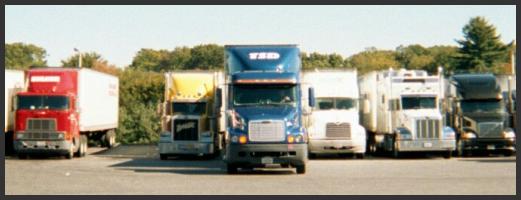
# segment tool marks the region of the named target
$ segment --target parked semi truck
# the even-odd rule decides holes
[[[496,78],[493,74],[457,74],[450,77],[449,81],[451,85],[448,92],[448,110],[449,122],[457,133],[457,154],[460,156],[465,156],[477,150],[486,151],[499,151],[507,155],[512,155],[515,151],[516,135],[510,124],[510,117],[505,105],[507,97],[503,97],[501,90]]]
[[[315,88],[315,107],[304,106],[305,119],[304,123],[308,131],[309,141],[308,148],[310,157],[314,157],[316,154],[333,153],[343,156],[348,155],[356,155],[357,158],[363,158],[366,150],[366,132],[359,122],[359,92],[357,74],[357,70],[342,71],[337,70],[318,71],[302,72],[302,85]]]
[[[215,156],[219,154],[223,146],[225,128],[224,123],[224,110],[222,106],[222,90],[224,78],[222,72],[205,72],[183,71],[170,72],[165,74],[165,100],[162,104],[161,120],[162,126],[162,132],[160,136],[159,146],[160,158],[164,161],[168,156],[185,155],[202,155]]]
[[[225,50],[225,62],[226,80],[228,97],[226,105],[227,124],[226,152],[224,158],[228,173],[236,173],[239,168],[248,168],[261,167],[274,164],[284,167],[295,167],[298,174],[306,173],[307,153],[307,135],[302,123],[302,109],[300,77],[301,63],[298,46],[294,45],[226,45]],[[314,106],[314,93],[311,87],[309,106]]]
[[[4,123],[5,145],[5,154],[11,154],[14,152],[13,143],[13,135],[15,120],[15,114],[14,110],[15,106],[13,105],[15,96],[17,92],[21,92],[25,88],[25,84],[24,79],[25,81],[24,71],[18,70],[5,70],[5,85],[4,96],[5,102],[4,100],[5,105],[4,109],[5,113],[4,118]]]
[[[118,94],[119,82],[117,77],[92,70],[83,68],[53,68],[31,69],[27,71],[27,91],[17,93],[16,121],[14,146],[19,158],[26,158],[27,154],[38,153],[65,155],[70,160],[74,155],[83,156],[87,153],[88,139],[99,140],[104,146],[111,147],[115,144],[115,130],[118,124],[118,105],[119,101]]]
[[[406,69],[395,70],[374,71],[359,78],[360,88],[360,92],[363,104],[361,111],[362,123],[368,132],[368,150],[373,153],[380,150],[391,152],[394,157],[399,157],[402,152],[431,152],[442,153],[445,158],[450,158],[452,153],[455,149],[455,132],[449,127],[444,126],[443,119],[440,111],[443,94],[443,88],[441,76],[429,75],[423,70],[404,70]]]

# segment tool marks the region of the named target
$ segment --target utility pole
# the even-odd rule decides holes
[[[80,51],[76,48],[74,48],[74,51],[78,53],[79,57],[78,66],[80,69],[82,66],[82,55]]]

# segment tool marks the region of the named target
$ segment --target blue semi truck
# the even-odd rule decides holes
[[[299,48],[295,45],[226,45],[225,50],[226,92],[227,100],[225,104],[227,119],[226,149],[224,159],[227,166],[227,172],[231,174],[237,173],[239,168],[246,169],[276,165],[283,167],[294,167],[299,175],[305,173],[307,160],[307,135],[302,123],[302,105],[300,79],[301,62]],[[309,106],[314,106],[313,88],[309,88]]]

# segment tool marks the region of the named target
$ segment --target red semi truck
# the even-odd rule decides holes
[[[70,160],[74,156],[83,157],[86,153],[89,139],[100,140],[103,146],[112,147],[115,143],[115,130],[118,124],[119,82],[117,77],[92,70],[83,68],[45,68],[41,69],[31,69],[26,72],[26,91],[17,93],[14,146],[19,158],[26,158],[28,154],[38,153],[63,155]]]

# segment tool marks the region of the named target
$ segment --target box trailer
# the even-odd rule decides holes
[[[70,159],[75,153],[79,156],[84,156],[86,152],[88,139],[100,140],[103,146],[112,147],[115,143],[115,130],[118,125],[119,91],[119,80],[115,76],[84,68],[55,68],[31,69],[27,71],[27,91],[17,93],[17,101],[15,135],[14,147],[20,158],[24,158],[31,153],[56,153],[63,154]]]
[[[17,92],[21,92],[24,88],[25,83],[24,80],[25,80],[24,71],[20,70],[5,70],[5,83],[4,96],[5,102],[4,100],[5,105],[4,109],[5,113],[4,118],[4,124],[5,144],[6,144],[5,148],[5,152],[9,154],[13,153],[13,140],[14,122],[15,116],[14,107],[13,102]]]

